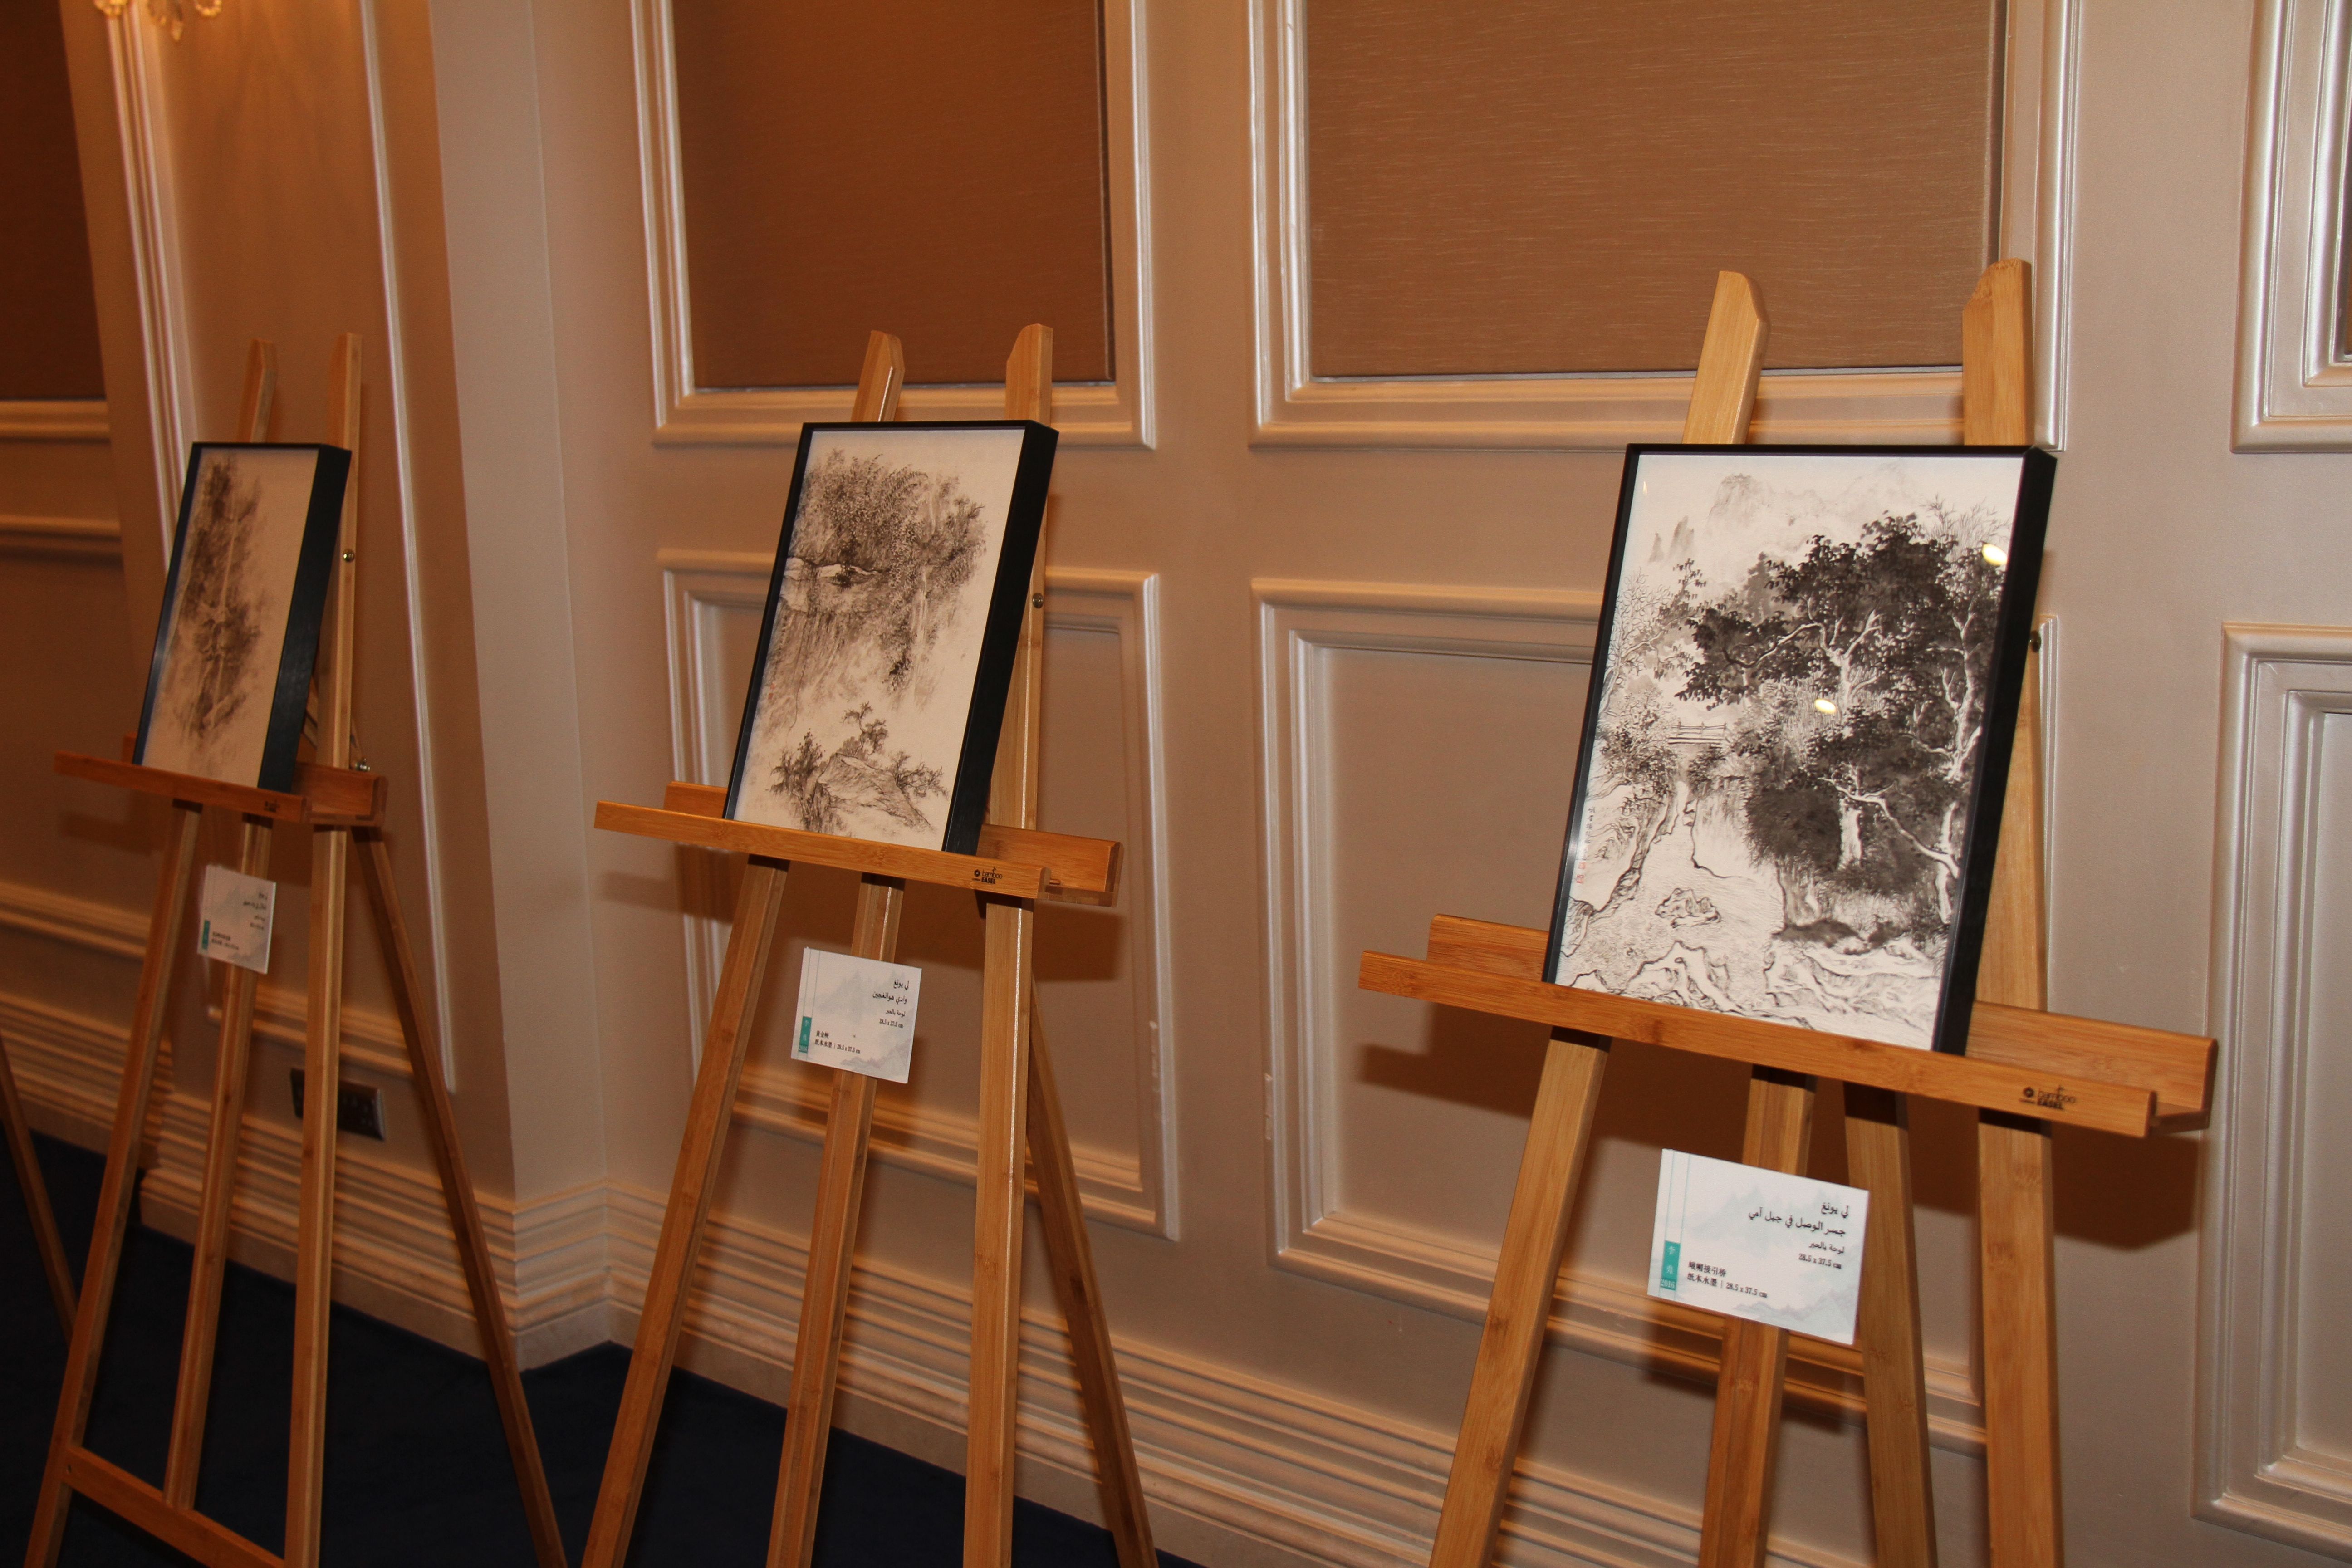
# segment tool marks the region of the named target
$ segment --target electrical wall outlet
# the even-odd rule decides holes
[[[382,1090],[373,1086],[356,1086],[346,1083],[339,1086],[337,1125],[339,1130],[382,1141],[385,1139]],[[293,1111],[299,1121],[304,1115],[305,1097],[305,1074],[302,1067],[289,1068],[290,1091]]]

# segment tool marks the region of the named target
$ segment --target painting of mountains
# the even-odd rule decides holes
[[[1633,447],[1630,454],[1553,934],[1552,977],[1559,984],[1919,1047],[1962,1047],[2053,468],[2046,455],[2009,449]]]
[[[970,853],[976,842],[1042,520],[1055,437],[1044,425],[1007,423],[810,426],[804,431],[730,788],[729,816],[809,831]]]
[[[348,452],[320,446],[199,444],[192,450],[135,756],[146,766],[280,791],[290,787],[349,468]]]

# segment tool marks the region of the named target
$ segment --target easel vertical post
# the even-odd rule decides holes
[[[877,1080],[863,1073],[834,1069],[801,1312],[795,1333],[785,1436],[768,1555],[769,1568],[804,1568],[811,1559],[836,1390],[845,1317],[869,1146]],[[862,878],[853,929],[853,952],[859,957],[888,961],[895,959],[903,905],[903,882],[870,875]],[[893,421],[904,376],[902,344],[892,335],[875,330],[869,341],[851,416],[854,423]]]
[[[640,1315],[622,1402],[583,1557],[583,1568],[615,1568],[627,1555],[658,1420],[666,1394],[749,1042],[751,1024],[782,909],[788,866],[755,855],[745,868],[661,1232]],[[837,1081],[833,1120],[828,1122],[817,1225],[813,1227],[810,1273],[795,1352],[785,1451],[770,1542],[770,1563],[804,1563],[811,1549],[838,1350],[840,1311],[812,1305],[822,1296],[844,1300],[871,1108],[871,1079],[843,1072],[836,1079],[855,1081],[846,1106]],[[904,367],[898,339],[875,331],[870,340],[853,412],[857,420],[886,420],[894,410]],[[860,891],[858,930],[882,957],[895,949],[898,888],[870,878]],[[838,1279],[821,1279],[826,1257],[836,1241]],[[825,1234],[825,1214],[836,1215],[832,1238]],[[830,1326],[811,1339],[812,1321]]]
[[[194,1506],[211,1383],[217,1321],[226,1260],[237,1151],[247,1084],[250,1040],[257,975],[240,965],[227,965],[215,1060],[215,1090],[193,1251],[188,1302],[163,1494],[170,1506],[185,1510]],[[278,373],[274,343],[256,338],[250,344],[235,439],[242,443],[262,440],[270,428]],[[247,817],[242,827],[238,868],[248,877],[267,876],[274,830],[266,818]]]
[[[1877,1568],[1934,1568],[1937,1561],[1932,1493],[1928,1479],[1929,1436],[1926,1414],[1923,1349],[1918,1306],[1907,1096],[1852,1082],[1843,1088],[1850,1180],[1869,1193],[1856,1344],[1862,1358]]]
[[[988,898],[985,906],[981,1087],[977,1135],[973,1303],[963,1561],[967,1568],[993,1568],[1009,1561],[1017,1405],[1019,1311],[1026,1199],[1024,1165],[1033,1011],[1034,905],[1026,900]],[[1027,827],[1035,822],[1042,675],[1044,541],[1040,539],[995,764],[988,818],[994,822]],[[1051,421],[1052,330],[1032,324],[1018,338],[1006,367],[1007,416]]]
[[[1739,1319],[1727,1319],[1723,1325],[1721,1364],[1709,1457],[1707,1494],[1699,1556],[1700,1568],[1759,1568],[1766,1552],[1784,1389],[1788,1330]],[[1757,1068],[1751,1084],[1741,1162],[1764,1170],[1801,1172],[1810,1146],[1815,1092],[1811,1078]]]
[[[2056,1395],[2052,1139],[2047,1122],[1987,1111],[1978,1121],[1990,1558],[1995,1568],[2063,1568],[2063,1548]],[[1978,994],[1980,999],[2040,1009],[2047,1004],[2040,766],[2039,653],[2029,655],[2010,773]],[[2028,264],[2012,258],[1987,268],[1963,318],[1963,438],[1970,444],[2024,445],[2032,440],[2031,280]]]
[[[319,1556],[331,1294],[332,1228],[340,1091],[340,1042],[351,831],[345,826],[320,826],[313,832],[305,1047],[305,1101],[298,1199],[292,1410],[284,1558],[289,1568],[315,1568]],[[332,603],[332,636],[316,754],[325,766],[346,767],[351,759],[356,598],[357,512],[361,476],[357,462],[362,404],[361,349],[356,333],[340,337],[331,362],[328,432],[354,456],[344,495]]]
[[[1699,1560],[1705,1568],[1753,1568],[1762,1558],[1768,1533],[1771,1482],[1776,1466],[1788,1331],[1775,1327],[1730,1319],[1724,1329]],[[1684,436],[1686,442],[1741,443],[1747,439],[1769,327],[1753,282],[1736,273],[1720,273]],[[1743,1162],[1777,1172],[1801,1171],[1809,1149],[1815,1092],[1811,1079],[1758,1068],[1751,1079]]]

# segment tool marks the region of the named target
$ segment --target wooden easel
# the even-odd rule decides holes
[[[75,1286],[32,1142],[31,1132],[7,1058],[5,1039],[0,1039],[0,1131],[4,1131],[47,1282],[61,1327],[70,1336],[75,1314]]]
[[[765,969],[793,860],[862,872],[852,940],[857,956],[892,959],[906,881],[974,890],[985,918],[972,1341],[963,1561],[967,1568],[999,1568],[1010,1559],[1024,1192],[1024,1147],[1034,1165],[1052,1272],[1067,1318],[1080,1393],[1121,1568],[1157,1567],[1057,1092],[1035,1017],[1033,965],[1035,899],[1108,903],[1117,889],[1118,845],[1036,831],[1044,615],[1044,549],[1038,550],[978,855],[968,857],[725,819],[723,790],[675,782],[661,810],[600,802],[598,827],[750,855],[583,1568],[617,1568],[626,1555]],[[768,1560],[771,1568],[803,1568],[811,1561],[876,1090],[872,1077],[835,1070],[788,1402],[788,1417]],[[1051,330],[1034,324],[1024,330],[1007,363],[1006,416],[1051,422]],[[904,373],[898,340],[873,332],[851,418],[891,420]]]
[[[1548,932],[1441,916],[1433,921],[1426,962],[1367,952],[1360,978],[1365,988],[1547,1024],[1553,1026],[1431,1561],[1433,1568],[1483,1568],[1491,1560],[1545,1333],[1612,1038],[1626,1038],[1752,1064],[1743,1161],[1780,1172],[1801,1170],[1811,1132],[1817,1077],[1843,1081],[1851,1180],[1871,1192],[1857,1338],[1863,1359],[1877,1562],[1884,1568],[1932,1568],[1936,1559],[1914,1246],[1906,1095],[1926,1095],[1978,1110],[1990,1540],[1994,1568],[2059,1568],[2063,1560],[2057,1455],[2049,1127],[2059,1121],[2135,1137],[2200,1124],[2210,1106],[2214,1041],[2045,1013],[2036,671],[2029,664],[1968,1055],[1944,1055],[1544,984]],[[1788,1331],[1726,1318],[1699,1559],[1703,1568],[1759,1568],[1767,1544]],[[2005,260],[1985,273],[1964,314],[1964,440],[2021,446],[2031,441],[2030,308],[2025,263]],[[1692,442],[1743,442],[1753,407],[1767,326],[1752,283],[1720,274],[1684,439]]]
[[[317,761],[299,766],[293,792],[268,792],[121,762],[60,752],[58,772],[171,800],[173,816],[155,898],[97,1218],[30,1543],[26,1568],[53,1568],[76,1492],[201,1562],[222,1568],[315,1568],[320,1556],[343,957],[350,863],[354,840],[407,1052],[541,1568],[565,1568],[566,1561],[470,1179],[467,1171],[382,830],[387,781],[351,763],[361,385],[360,340],[345,333],[331,359],[329,430],[355,458],[343,504],[331,641],[320,698]],[[134,1167],[151,1099],[164,1009],[181,940],[205,806],[220,805],[243,814],[240,865],[248,875],[266,876],[275,825],[303,824],[313,829],[302,1147],[299,1194],[290,1451],[284,1556],[276,1556],[196,1512],[194,1504],[225,1265],[257,975],[228,966],[187,1315],[164,1483],[158,1489],[82,1447],[133,1190]],[[249,355],[236,439],[257,441],[268,430],[277,375],[274,347],[257,339]]]

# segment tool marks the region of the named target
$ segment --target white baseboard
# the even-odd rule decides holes
[[[1120,1338],[1119,1367],[1158,1541],[1170,1551],[1224,1568],[1405,1568],[1426,1562],[1454,1435],[1151,1343]],[[662,1194],[615,1183],[582,1187],[519,1207],[485,1195],[480,1203],[509,1315],[527,1367],[632,1333],[662,1220]],[[957,1470],[962,1462],[971,1309],[967,1284],[865,1263],[852,1284],[838,1423],[857,1434]],[[436,1179],[347,1137],[339,1154],[335,1287],[337,1299],[441,1342],[474,1351],[476,1335]],[[714,1215],[685,1333],[682,1364],[779,1403],[784,1399],[806,1258],[800,1237],[724,1213]],[[1696,1505],[1610,1486],[1555,1466],[1521,1462],[1498,1560],[1517,1568],[1665,1568],[1696,1561],[1699,1530]],[[0,1024],[37,1125],[89,1146],[103,1146],[123,1044],[119,1029],[25,1000],[0,996]],[[1058,1310],[1048,1302],[1023,1316],[1020,1493],[1084,1519],[1102,1517]],[[290,1272],[299,1146],[291,1128],[249,1117],[241,1145],[234,1226],[236,1257],[280,1278]],[[155,1164],[142,1187],[148,1222],[184,1237],[193,1230],[207,1101],[177,1089],[165,1092]],[[1845,1568],[1849,1561],[1784,1542],[1771,1555],[1779,1568]]]

